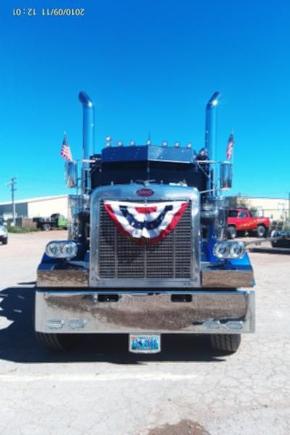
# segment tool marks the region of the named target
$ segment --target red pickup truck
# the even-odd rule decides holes
[[[266,237],[270,227],[270,219],[265,217],[254,217],[250,211],[246,208],[239,207],[241,208],[229,209],[228,212],[227,225],[228,233],[228,237],[234,239],[238,234],[241,235],[246,233],[255,233],[259,237]]]

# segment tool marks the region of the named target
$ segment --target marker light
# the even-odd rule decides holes
[[[77,244],[73,241],[52,241],[47,244],[45,251],[46,255],[52,258],[65,258],[69,259],[75,257],[77,254],[78,249]]]
[[[106,144],[106,147],[110,147],[112,144],[112,138],[109,136],[107,136],[105,140]]]
[[[243,242],[235,241],[218,241],[214,246],[213,253],[217,258],[224,259],[234,259],[243,257],[245,253],[245,246]]]

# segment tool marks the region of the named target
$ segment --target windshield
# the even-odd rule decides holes
[[[238,215],[238,211],[236,210],[229,210],[228,215],[230,217],[237,217]]]

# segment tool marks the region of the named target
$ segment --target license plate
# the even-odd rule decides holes
[[[129,335],[129,351],[135,353],[157,353],[161,351],[161,339],[160,335]]]

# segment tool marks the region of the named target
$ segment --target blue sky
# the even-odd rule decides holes
[[[252,195],[286,197],[290,189],[290,85],[290,10],[288,1],[274,1],[180,0],[30,0],[5,0],[0,7],[0,142],[1,152],[0,187],[0,201],[9,200],[9,190],[6,184],[11,177],[17,177],[16,199],[38,196],[67,193],[63,180],[63,162],[59,155],[64,130],[66,130],[74,157],[81,157],[81,107],[77,98],[79,90],[86,90],[93,99],[96,107],[96,150],[103,146],[105,136],[110,135],[116,141],[144,143],[150,130],[153,142],[157,144],[165,140],[172,144],[179,141],[184,145],[190,141],[197,150],[204,145],[204,110],[206,102],[214,91],[219,90],[222,96],[218,112],[218,141],[219,157],[223,158],[229,133],[234,130],[236,140],[234,158],[234,186],[231,192]],[[46,17],[41,15],[41,8],[53,7],[85,7],[85,17]],[[37,17],[14,17],[11,10],[16,7],[36,7]]]

